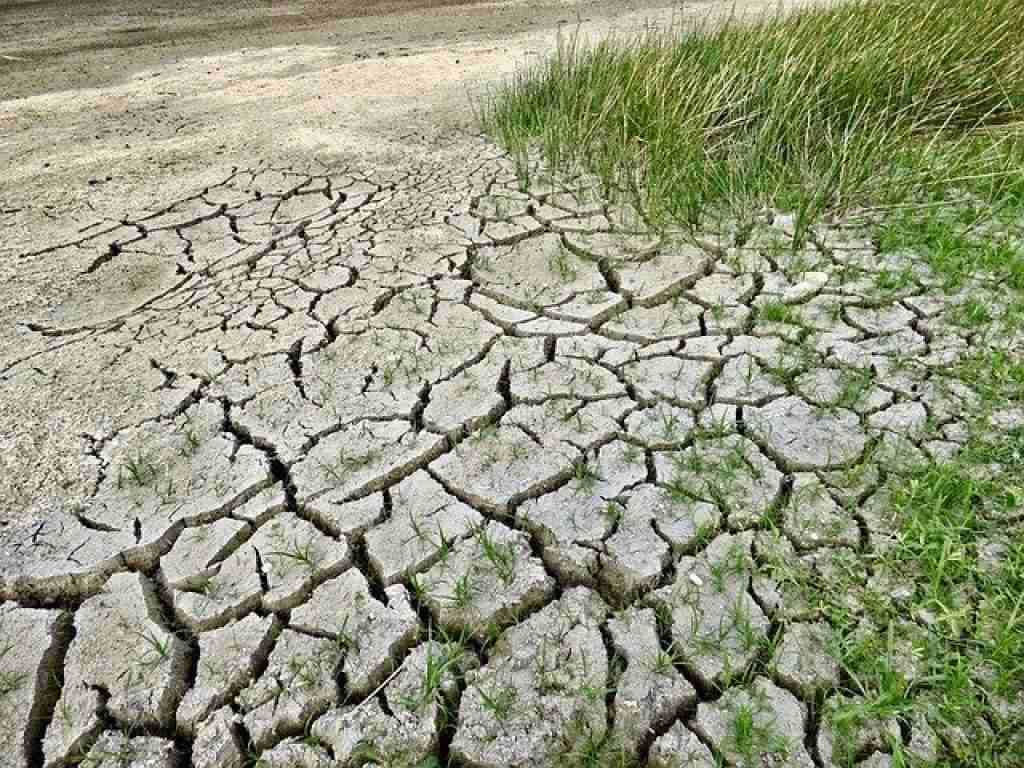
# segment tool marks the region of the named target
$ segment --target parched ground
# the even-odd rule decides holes
[[[3,187],[0,382],[0,714],[4,766],[202,768],[379,765],[604,765],[623,753],[655,766],[889,766],[895,743],[924,760],[957,740],[947,723],[898,721],[882,712],[850,731],[828,720],[829,705],[856,689],[832,647],[824,604],[840,602],[870,637],[869,602],[901,603],[913,589],[872,567],[899,537],[886,481],[910,462],[955,454],[966,438],[966,413],[985,394],[951,370],[972,355],[1020,350],[1021,338],[976,333],[918,253],[881,253],[860,229],[823,223],[807,247],[792,249],[788,217],[764,215],[749,232],[708,232],[695,240],[649,233],[632,209],[607,204],[587,179],[521,182],[510,159],[448,110],[435,124],[428,116],[466,78],[451,70],[432,91],[427,63],[478,55],[475,77],[494,77],[537,41],[528,35],[501,43],[474,40],[385,63],[335,62],[332,48],[211,54],[181,60],[190,77],[220,62],[224,82],[146,71],[83,90],[59,90],[0,101],[12,163]],[[894,657],[907,678],[926,677],[928,616],[908,615]],[[998,306],[1000,287],[975,281],[970,299]],[[315,117],[287,117],[298,99],[329,102]],[[998,407],[989,415],[1008,429],[1024,422],[1020,409]],[[351,117],[331,146],[331,109]],[[395,104],[422,88],[421,115]],[[153,134],[126,141],[117,131],[146,124]],[[1008,510],[1002,528],[1020,530],[1020,508]],[[95,110],[135,115],[127,125]],[[49,135],[62,143],[47,149],[31,140]],[[170,100],[171,86],[195,90]]]

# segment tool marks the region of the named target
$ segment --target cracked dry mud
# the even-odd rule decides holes
[[[37,321],[1,372],[7,391],[110,366],[126,372],[127,407],[88,435],[85,454],[92,490],[78,502],[0,528],[0,727],[8,765],[242,768],[260,757],[266,766],[417,765],[432,755],[468,766],[550,766],[583,745],[611,738],[650,766],[737,765],[831,766],[835,735],[813,705],[842,682],[820,614],[775,578],[771,565],[780,556],[827,575],[884,546],[892,531],[873,499],[893,457],[949,451],[962,437],[958,416],[973,392],[932,374],[965,350],[970,339],[943,317],[948,306],[923,263],[911,253],[886,258],[839,225],[822,229],[803,251],[769,246],[789,239],[789,221],[779,216],[745,245],[724,234],[693,242],[646,233],[633,211],[603,203],[585,179],[521,190],[511,161],[485,140],[459,135],[417,164],[395,168],[236,168],[219,183],[125,221],[108,221],[23,258],[54,258],[80,272],[88,287],[46,323]],[[927,722],[907,730],[883,720],[857,734],[859,756],[884,766],[891,737],[926,751],[936,738]],[[731,741],[730,718],[742,709],[765,739],[754,759]],[[904,290],[880,295],[870,273],[900,267],[916,275]]]

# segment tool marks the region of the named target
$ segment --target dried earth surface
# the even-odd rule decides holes
[[[840,584],[853,612],[870,591],[897,600],[903,586],[874,583],[867,563],[894,535],[881,488],[900,462],[957,451],[973,390],[941,372],[980,343],[1020,345],[1020,339],[977,339],[948,317],[955,308],[914,252],[882,257],[858,231],[824,224],[805,248],[789,248],[792,221],[767,214],[752,233],[709,232],[696,240],[648,232],[634,210],[607,204],[587,178],[522,184],[510,159],[473,129],[465,92],[512,70],[517,59],[551,48],[556,23],[589,14],[595,33],[671,12],[622,3],[540,5],[504,4],[308,19],[301,3],[275,28],[267,8],[253,10],[241,51],[225,29],[162,34],[130,27],[112,53],[108,32],[66,26],[51,38],[2,37],[12,97],[2,101],[0,319],[0,731],[4,766],[198,768],[381,765],[549,766],[571,764],[609,743],[652,766],[840,766],[840,751],[872,766],[888,766],[894,740],[925,759],[953,736],[882,717],[839,739],[822,705],[844,684],[819,607],[790,589],[782,564]],[[31,30],[50,3],[3,3],[0,28]],[[21,62],[53,49],[45,80]],[[880,275],[911,275],[893,290]],[[396,43],[378,57],[383,29]]]

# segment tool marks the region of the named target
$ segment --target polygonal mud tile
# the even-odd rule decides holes
[[[781,293],[782,301],[788,304],[797,304],[806,302],[818,293],[828,282],[829,276],[826,272],[816,271],[810,271],[794,275],[792,283],[784,288]]]
[[[621,743],[629,753],[635,754],[652,733],[662,730],[696,700],[696,691],[674,667],[674,657],[670,651],[660,649],[654,610],[631,608],[620,617],[610,619],[607,624],[612,643],[617,654],[625,660],[627,666],[619,678],[613,703],[615,731]]]
[[[532,611],[548,600],[556,586],[538,559],[531,556],[529,536],[490,520],[477,530],[473,536],[456,543],[453,549],[419,579],[427,607],[441,626],[459,636],[466,634],[485,640],[495,625],[505,624],[524,612]]]
[[[68,633],[71,616],[60,611],[22,608],[13,603],[0,603],[0,735],[12,768],[26,768],[29,764],[29,742],[40,735],[47,701],[52,695],[52,683],[59,671],[60,639]]]
[[[789,368],[800,362],[801,356],[804,352],[798,345],[788,344],[782,339],[774,336],[762,337],[747,335],[736,335],[721,349],[721,354],[730,357],[742,355],[749,355],[755,358],[761,365],[771,368]]]
[[[506,412],[502,424],[519,427],[546,450],[565,450],[573,446],[589,450],[607,442],[620,431],[619,421],[636,405],[628,397],[615,397],[585,402],[567,398],[554,398],[546,401],[541,405],[518,405]]]
[[[348,568],[351,562],[347,543],[344,539],[335,540],[320,532],[315,526],[291,513],[284,513],[260,527],[257,532],[236,555],[240,555],[244,550],[260,552],[261,565],[267,588],[263,590],[262,605],[268,611],[284,610],[293,607],[317,585]],[[228,577],[223,568],[215,578],[222,584]],[[241,565],[241,557],[236,561],[234,555],[224,564]],[[240,571],[247,574],[252,573],[242,567]]]
[[[668,450],[677,447],[687,439],[695,425],[693,411],[662,402],[650,407],[635,411],[627,417],[626,426],[630,437],[636,438],[650,448],[656,450]]]
[[[369,324],[361,320],[334,323],[339,335],[331,345],[303,359],[302,381],[307,384],[306,397],[292,417],[309,435],[318,432],[325,417],[336,423],[350,423],[362,418],[374,417],[382,420],[408,413],[416,401],[425,377],[448,356],[439,354],[436,359],[430,361],[424,353],[420,336],[410,330],[385,327],[379,315]],[[282,418],[274,419],[273,400],[261,418],[272,419],[275,430],[287,429]],[[402,301],[393,297],[388,305],[401,312]],[[288,443],[289,448],[301,446],[301,442],[293,440]],[[478,315],[475,319],[478,326],[486,323]],[[272,431],[267,439],[274,440]]]
[[[854,761],[857,757],[873,751],[887,748],[890,740],[903,741],[896,717],[878,718],[867,715],[866,702],[861,699],[838,694],[827,699],[823,706],[816,744],[822,764],[830,768],[846,765]]]
[[[771,451],[792,471],[841,468],[854,462],[861,456],[868,439],[855,413],[841,407],[828,410],[816,409],[800,398],[790,396],[776,400],[761,408],[749,408],[745,413],[745,421],[748,429],[757,441]]]
[[[238,695],[238,701],[243,713],[243,721],[256,747],[265,748],[281,737],[300,733],[310,720],[326,711],[337,699],[338,693],[335,677],[341,654],[339,644],[333,639],[316,638],[286,629],[280,635],[269,658],[267,667],[261,677]]]
[[[492,422],[500,416],[505,406],[504,400],[499,392],[499,384],[503,369],[490,365],[481,365],[468,368],[448,380],[435,385],[430,392],[430,400],[423,414],[424,423],[429,429],[446,434],[460,429],[472,430]]]
[[[652,306],[676,295],[685,288],[692,286],[707,268],[708,256],[700,249],[682,244],[661,246],[650,258],[622,256],[614,266],[619,282],[619,289],[625,295],[631,297],[635,306]]]
[[[722,403],[714,403],[698,412],[697,425],[704,433],[706,437],[720,437],[739,432],[740,427],[739,412],[739,406]]]
[[[743,306],[714,305],[702,314],[705,332],[712,335],[739,334],[747,331],[750,325],[750,320],[752,313],[749,307]]]
[[[901,369],[907,360],[922,357],[927,351],[927,341],[922,335],[911,329],[905,329],[889,335],[868,338],[852,345],[853,349],[845,348],[838,342],[833,351],[833,357],[840,362],[844,362],[848,354],[850,364],[855,364],[859,360],[868,364],[873,364],[882,372],[894,367]],[[884,378],[880,378],[879,383],[892,384]]]
[[[753,536],[750,532],[736,535],[724,534],[714,539],[699,556],[682,558],[676,566],[676,583],[651,593],[650,602],[671,615],[671,637],[683,662],[707,686],[712,686],[743,672],[754,659],[767,636],[769,621],[747,591],[752,567],[750,548]]]
[[[29,520],[23,525],[7,528],[0,537],[0,582],[8,592],[19,592],[44,598],[91,594],[101,587],[106,577],[123,566],[152,567],[157,557],[168,549],[186,521],[194,523],[216,519],[239,507],[270,480],[265,456],[248,445],[239,447],[219,431],[222,419],[220,407],[207,404],[191,408],[172,422],[151,422],[124,432],[105,446],[103,456],[108,466],[95,496],[85,504],[61,510],[44,520]]]
[[[285,511],[287,504],[286,496],[281,483],[275,483],[250,497],[242,504],[231,511],[230,517],[238,520],[247,522],[254,526],[259,526],[277,514]]]
[[[192,763],[195,768],[242,768],[246,763],[247,757],[234,733],[234,716],[229,707],[223,707],[198,724],[192,750]]]
[[[600,741],[607,727],[604,693],[608,683],[608,656],[598,627],[607,614],[604,604],[592,591],[576,587],[523,623],[507,630],[491,651],[488,663],[470,679],[459,708],[458,725],[450,751],[457,760],[483,768],[530,764],[542,767],[557,765],[561,754],[571,750],[584,740]]]
[[[386,711],[378,697],[365,700],[357,706],[330,710],[312,724],[311,733],[317,739],[330,746],[337,765],[361,765],[368,761],[392,765],[417,765],[438,748],[441,727],[455,706],[458,689],[458,679],[478,663],[473,655],[459,644],[430,641],[414,649],[393,681],[384,689],[383,698],[387,704]]]
[[[476,212],[479,216],[490,219],[503,219],[518,216],[529,212],[531,200],[529,196],[521,193],[509,193],[486,195],[477,200]]]
[[[206,525],[187,528],[182,532],[169,552],[160,558],[160,570],[166,584],[172,588],[185,589],[199,585],[209,574],[211,563],[233,552],[252,532],[251,526],[243,521],[225,518]]]
[[[238,445],[233,437],[222,432],[224,416],[221,404],[204,401],[193,406],[171,423],[151,422],[121,433],[104,447],[103,454],[107,468],[96,494],[79,513],[94,528],[131,531],[136,551],[125,553],[129,560],[138,559],[140,565],[149,565],[149,552],[157,554],[176,525],[210,522],[226,514],[270,483],[269,461],[262,451],[250,445]]]
[[[555,337],[572,337],[586,332],[586,327],[580,322],[552,317],[556,312],[553,308],[545,309],[545,314],[535,319],[517,325],[517,332],[527,336],[550,338]],[[559,308],[566,305],[560,303]]]
[[[536,403],[555,397],[589,398],[624,394],[623,388],[616,377],[605,368],[577,358],[558,357],[553,361],[532,369],[523,375],[511,377],[511,394],[516,403]]]
[[[510,387],[523,381],[546,363],[545,338],[522,339],[505,336],[486,349],[488,355],[479,363],[467,366],[454,375],[434,385],[429,394],[429,400],[422,416],[424,425],[436,432],[450,434],[472,431],[496,420],[506,407],[503,389],[506,385]]]
[[[232,410],[232,419],[239,429],[260,443],[273,445],[280,460],[290,463],[301,457],[304,448],[315,435],[330,428],[338,419],[331,412],[310,402],[296,384],[290,381],[276,386],[268,382],[265,389],[241,406]],[[365,403],[367,411],[381,411],[383,406]],[[349,386],[358,393],[359,382],[353,380]],[[288,366],[285,360],[282,365]]]
[[[595,262],[584,261],[564,244],[558,235],[544,235],[523,240],[513,245],[479,248],[472,275],[496,298],[507,299],[510,304],[524,307],[545,306],[559,303],[575,293],[606,288],[606,284]],[[515,269],[509,269],[508,264],[515,264]]]
[[[880,477],[879,469],[877,465],[869,461],[862,464],[853,466],[845,470],[829,472],[819,472],[818,476],[828,487],[833,496],[844,506],[851,506],[859,503],[861,499],[866,498],[878,484]]]
[[[176,718],[178,726],[188,733],[194,733],[196,726],[213,712],[227,704],[231,698],[252,680],[257,668],[270,651],[276,632],[273,618],[251,615],[220,628],[199,635],[199,660],[195,682],[179,704]]]
[[[896,303],[885,307],[867,308],[848,306],[845,312],[846,317],[851,324],[867,333],[874,335],[880,335],[891,334],[906,329],[915,318],[915,314]]]
[[[185,687],[189,650],[183,640],[153,619],[160,611],[151,585],[136,574],[121,574],[110,578],[101,593],[85,601],[75,613],[75,634],[65,658],[64,685],[46,734],[43,747],[47,765],[52,765],[80,753],[91,737],[102,729],[100,688],[108,693],[104,709],[123,723],[147,727],[167,727],[173,720],[175,710]]]
[[[520,427],[503,425],[498,427],[489,427],[472,434],[453,451],[436,460],[431,467],[446,485],[475,505],[499,515],[507,512],[508,503],[514,498],[537,495],[556,484],[559,478],[567,475],[579,457],[579,453],[574,447],[561,445],[544,450]]]
[[[780,531],[757,531],[753,546],[758,564],[751,581],[751,590],[758,602],[772,618],[790,620],[813,619],[819,617],[818,604],[810,600],[808,583],[815,574],[809,571],[801,561],[791,541]]]
[[[347,501],[329,492],[304,506],[308,517],[316,522],[318,528],[325,530],[337,537],[350,537],[362,534],[382,521],[387,513],[384,507],[384,495],[378,492],[353,501]]]
[[[755,525],[763,520],[777,501],[782,490],[783,476],[774,465],[753,442],[737,434],[699,440],[680,453],[655,453],[655,467],[659,483],[669,488],[674,496],[715,503],[725,511],[729,527],[736,530]]]
[[[292,474],[301,499],[332,491],[336,498],[344,498],[350,495],[360,496],[381,489],[416,470],[441,454],[445,446],[445,438],[425,431],[416,432],[408,422],[401,421],[364,422],[324,437],[306,456],[293,467]]]
[[[118,531],[97,530],[88,526],[68,510],[57,510],[51,515],[12,521],[0,530],[0,593],[49,600],[62,600],[72,596],[89,595],[100,589],[108,576],[124,567],[123,553],[133,549],[136,542],[129,525]]]
[[[719,764],[711,752],[692,731],[688,730],[681,722],[676,722],[666,733],[656,739],[650,749],[648,760],[648,768],[718,768]]]
[[[542,545],[541,557],[563,585],[593,585],[598,569],[598,554],[601,541],[611,532],[616,521],[622,516],[623,507],[614,500],[628,487],[642,480],[647,475],[642,450],[616,440],[601,448],[597,460],[592,460],[580,468],[579,476],[557,490],[534,499],[528,499],[516,509],[517,522],[532,532]]]
[[[697,337],[687,338],[677,344],[680,356],[685,358],[715,361],[722,359],[723,355],[722,349],[730,343],[731,335],[704,335]],[[675,348],[671,346],[672,342],[664,342],[660,345],[652,345],[644,348],[644,353],[649,349],[656,353],[663,351],[671,351]]]
[[[312,634],[334,637],[344,651],[343,668],[346,691],[349,696],[364,696],[382,682],[398,659],[418,639],[420,624],[405,588],[399,585],[389,587],[385,593],[387,604],[380,602],[371,595],[368,583],[360,571],[353,568],[317,588],[308,600],[290,613],[290,626]]]
[[[695,545],[699,539],[718,528],[722,515],[714,505],[702,501],[673,497],[663,488],[645,484],[634,489],[624,508],[618,507],[619,517],[616,529],[604,544],[600,562],[599,580],[613,593],[628,601],[639,592],[656,584],[674,553],[683,552]]]
[[[619,231],[609,232],[571,234],[566,237],[567,245],[584,259],[595,262],[604,260],[613,266],[621,267],[625,264],[649,264],[656,259],[657,248],[662,245],[656,237],[650,234]],[[603,201],[595,200],[589,203],[587,210],[579,210],[569,206],[568,209],[580,214],[594,214],[604,211]],[[561,207],[566,207],[562,202],[563,196],[548,198],[548,202]]]
[[[627,305],[625,300],[619,295],[610,291],[594,290],[580,293],[567,301],[545,311],[552,318],[577,322],[590,327],[595,327],[625,309]],[[525,331],[533,328],[532,324],[525,324],[520,327]]]
[[[888,431],[882,431],[872,453],[870,459],[893,475],[910,472],[928,463],[927,455],[917,444],[901,435]]]
[[[822,350],[826,349],[835,341],[852,341],[863,336],[861,331],[843,321],[844,302],[841,297],[826,292],[799,305],[800,318],[805,327],[813,329],[816,333],[812,334],[808,342],[817,339]]]
[[[714,367],[713,363],[674,357],[656,357],[626,364],[622,368],[624,375],[633,384],[639,397],[646,401],[662,400],[671,404],[687,408],[699,408],[704,406],[706,401],[706,385],[711,376]]]
[[[775,676],[779,683],[805,699],[811,699],[818,691],[837,685],[839,681],[839,666],[830,647],[831,628],[823,622],[810,623],[794,623],[786,626],[781,643],[777,648],[772,660]]]
[[[522,216],[506,221],[498,221],[488,222],[484,230],[485,235],[497,243],[513,243],[525,241],[531,239],[529,235],[544,233],[544,226],[531,216]],[[555,222],[552,226],[557,229],[563,222]],[[564,221],[571,222],[572,218]],[[604,227],[608,222],[604,221]],[[563,226],[568,227],[568,223]]]
[[[174,768],[177,764],[177,755],[174,742],[165,739],[153,737],[130,737],[118,731],[108,731],[103,733],[90,750],[83,763],[90,768]]]
[[[712,744],[723,756],[727,764],[739,768],[758,768],[769,765],[791,768],[813,768],[814,764],[804,745],[804,731],[807,714],[804,705],[786,691],[779,688],[763,677],[757,677],[750,686],[728,689],[717,702],[699,704],[693,727],[700,736]]]
[[[468,298],[468,305],[481,313],[491,322],[506,328],[535,319],[539,314],[535,311],[526,309],[501,302],[476,289]]]
[[[714,396],[716,402],[750,405],[760,405],[773,398],[785,395],[788,390],[773,376],[764,369],[754,356],[744,354],[727,361],[714,382]]]
[[[261,754],[257,763],[260,768],[331,768],[337,764],[326,751],[319,747],[299,740],[288,740]]]
[[[445,546],[466,535],[483,520],[476,510],[450,496],[427,472],[418,471],[391,489],[392,507],[389,519],[366,533],[365,539],[369,564],[378,578],[386,585],[394,584],[416,572],[428,568],[440,558]]]
[[[755,540],[755,548],[759,566],[753,576],[751,588],[760,605],[775,619],[790,621],[817,620],[822,614],[823,609],[830,605],[857,614],[863,610],[865,590],[868,575],[863,558],[857,550],[843,547],[818,549],[803,555],[798,554],[790,541],[779,532],[759,531]]]
[[[852,514],[844,510],[833,500],[825,486],[812,473],[796,473],[793,478],[790,495],[782,511],[782,524],[785,531],[799,548],[806,550],[826,546],[858,546],[860,533],[856,520]]]
[[[654,306],[636,306],[614,317],[601,326],[601,333],[611,338],[644,343],[681,339],[700,336],[706,329],[702,327],[703,307],[680,297],[676,297],[668,302]]]
[[[816,368],[798,377],[795,382],[796,390],[810,403],[824,407],[844,407],[861,414],[871,413],[889,405],[893,399],[892,393],[878,387],[874,381],[874,375],[870,368],[839,367],[841,368]]]
[[[254,535],[228,558],[215,566],[199,585],[190,587],[190,591],[175,590],[172,595],[176,612],[194,631],[205,631],[219,627],[261,605],[267,610],[274,611],[295,607],[317,585],[346,569],[350,563],[348,545],[344,539],[337,541],[321,533],[315,526],[291,513],[282,513],[260,527]]]
[[[486,350],[500,350],[509,346],[531,348],[529,344],[508,345],[501,342],[505,339],[499,326],[487,320],[484,315],[463,303],[463,296],[472,284],[467,281],[449,286],[458,294],[448,299],[441,299],[434,310],[427,304],[429,314],[423,313],[415,329],[422,335],[411,365],[407,362],[407,367],[412,367],[419,379],[435,383],[452,377],[455,372],[466,369]],[[422,340],[423,336],[429,336],[429,353],[424,349]],[[438,282],[439,288],[444,288],[445,283]],[[387,393],[387,389],[383,387],[382,392]]]
[[[714,273],[699,279],[687,293],[701,303],[707,306],[733,306],[745,303],[751,299],[756,291],[756,285],[752,275],[741,275],[737,276],[721,273]]]
[[[914,439],[919,438],[927,426],[928,416],[927,411],[922,403],[910,401],[898,403],[869,416],[868,423],[872,428],[892,431]]]

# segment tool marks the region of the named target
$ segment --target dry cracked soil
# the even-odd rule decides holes
[[[3,767],[200,768],[378,765],[551,766],[608,742],[653,766],[753,765],[729,726],[738,711],[764,739],[757,765],[832,766],[832,734],[813,709],[841,681],[816,610],[791,596],[770,565],[781,558],[823,574],[857,567],[893,533],[872,497],[892,463],[956,449],[968,389],[932,386],[930,372],[962,354],[970,341],[944,318],[946,303],[913,253],[884,257],[840,226],[820,228],[805,249],[784,249],[793,222],[778,215],[745,240],[717,232],[695,242],[649,233],[631,209],[606,203],[587,178],[522,184],[510,159],[473,128],[465,91],[511,72],[517,60],[551,46],[559,22],[576,19],[597,33],[671,11],[614,4],[492,5],[364,15],[304,16],[301,3],[276,27],[269,7],[223,4],[208,26],[146,37],[133,4],[117,19],[85,2],[60,19],[55,3],[4,3],[0,10],[11,93],[0,104],[3,145],[0,334],[0,729]],[[927,753],[936,735],[883,719],[856,735],[859,760],[888,766],[890,738]],[[879,296],[870,276],[886,268],[912,271],[908,287]],[[392,56],[364,56],[356,43],[389,32]],[[189,10],[165,9],[170,31]]]

